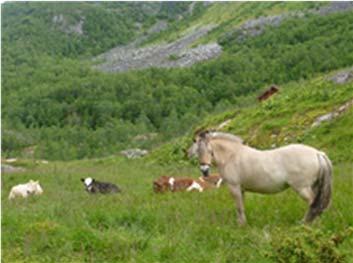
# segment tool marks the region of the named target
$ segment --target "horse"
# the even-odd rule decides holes
[[[305,223],[310,223],[326,209],[330,204],[332,189],[332,164],[326,154],[312,147],[301,144],[293,144],[270,150],[258,150],[244,144],[241,138],[232,134],[222,132],[208,131],[204,131],[197,134],[194,138],[194,142],[188,151],[189,157],[197,154],[201,172],[206,176],[208,175],[212,161],[215,162],[221,176],[227,183],[235,201],[237,213],[237,220],[240,225],[246,224],[246,218],[243,201],[245,191],[266,194],[271,194],[281,192],[290,187],[304,199],[308,204],[309,208],[303,219]]]
[[[26,198],[30,195],[40,195],[43,193],[43,189],[41,187],[39,183],[39,181],[35,181],[31,180],[28,183],[24,184],[20,184],[12,187],[10,193],[8,197],[9,200],[13,199],[16,197],[21,197]]]

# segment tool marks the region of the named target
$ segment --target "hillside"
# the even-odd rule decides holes
[[[336,263],[352,262],[353,258],[353,168],[353,2],[167,2],[7,2],[1,5],[2,26],[1,119],[2,166],[1,177],[1,262],[143,262],[230,262],[271,263],[279,262]],[[202,191],[154,193],[154,181],[161,176],[185,177],[196,180],[200,175],[198,160],[186,158],[186,151],[191,144],[195,131],[214,129],[239,135],[247,145],[260,149],[270,149],[293,143],[305,143],[326,152],[333,164],[333,185],[331,206],[309,226],[301,222],[308,205],[291,189],[272,195],[246,192],[245,207],[248,225],[241,228],[237,223],[235,207],[227,186]],[[88,193],[80,180],[88,177],[118,185],[122,193],[108,195]],[[8,200],[12,186],[38,180],[44,191],[42,195]],[[280,91],[260,103],[258,97],[273,85]],[[124,150],[146,154],[143,158],[129,159],[121,155]]]
[[[239,107],[216,115],[212,115],[205,119],[200,125],[195,127],[194,131],[207,129],[224,131],[236,134],[243,138],[246,144],[261,149],[269,149],[292,143],[302,143],[314,146],[326,152],[335,163],[346,162],[352,162],[353,137],[353,68],[321,76],[306,81],[292,82],[280,87],[280,92],[262,103],[258,102],[245,107]],[[191,132],[186,136],[175,140],[154,151],[150,157],[154,161],[164,164],[188,162],[185,152],[192,142],[195,133]],[[337,83],[337,76],[347,76],[344,81]]]
[[[54,56],[76,57],[82,55],[86,56],[95,55],[116,45],[126,44],[132,41],[152,28],[157,22],[162,21],[166,23],[188,16],[188,3],[166,3],[161,2],[157,3],[112,2],[56,3],[35,2],[13,3],[8,2],[2,5],[2,34],[3,48],[13,55],[22,57],[25,55],[45,53]]]
[[[43,3],[32,3],[28,4],[10,3],[3,5],[3,32],[2,37],[4,56],[2,62],[2,151],[5,156],[28,156],[56,160],[67,160],[111,155],[130,147],[153,149],[171,139],[193,131],[207,116],[254,104],[254,98],[266,87],[274,83],[281,86],[304,79],[311,79],[321,74],[353,65],[353,47],[350,42],[353,37],[352,4],[348,4],[306,3],[218,3],[209,5],[184,3],[159,6],[155,4],[112,3],[96,4],[59,3],[55,4]],[[169,62],[177,68],[152,68],[115,74],[96,71],[99,61],[91,61],[101,50],[109,57],[114,57],[114,51],[119,50],[133,57],[135,53],[124,52],[124,48],[143,45],[143,49],[150,49],[158,41],[171,41],[168,47],[173,47],[174,43],[183,43],[178,52],[186,52],[184,48],[197,49],[197,43],[209,44],[217,42],[223,51],[216,58],[190,65],[188,55],[181,58],[176,54],[167,52]],[[239,28],[248,28],[255,21],[265,21],[265,28],[258,34],[239,39]],[[76,35],[67,28],[76,24],[80,16],[84,16],[83,35]],[[162,20],[169,24],[162,33],[148,31]],[[267,24],[268,17],[285,17],[279,24]],[[65,54],[64,50],[77,40],[77,50]],[[98,24],[108,20],[98,18],[112,15],[110,27]],[[130,26],[137,21],[143,23],[139,30]],[[189,68],[179,68],[178,61],[188,64]],[[113,44],[128,44],[108,51]],[[152,59],[160,60],[159,53],[152,53]],[[98,28],[85,27],[90,24],[88,17]],[[118,22],[125,23],[127,27],[116,27]],[[128,35],[115,31],[127,29]],[[145,68],[144,60],[136,59]],[[209,29],[203,31],[197,31],[205,27]],[[116,39],[124,36],[130,36],[124,39]],[[139,9],[145,10],[141,16]],[[208,28],[212,24],[218,26]]]
[[[229,46],[230,39],[236,39],[237,42],[242,42],[249,38],[255,37],[262,34],[271,27],[278,27],[287,20],[299,20],[298,24],[306,23],[305,18],[311,16],[327,16],[335,13],[346,12],[353,8],[353,4],[349,2],[315,3],[285,3],[274,2],[272,3],[248,3],[244,4],[236,3],[214,3],[208,8],[203,8],[195,15],[183,20],[175,22],[173,30],[166,30],[152,34],[146,36],[142,47],[138,47],[136,44],[115,48],[97,57],[96,60],[99,64],[96,68],[103,71],[110,72],[120,72],[135,69],[141,69],[151,67],[188,67],[198,62],[218,57],[222,53],[222,46]],[[223,44],[221,47],[218,43]]]

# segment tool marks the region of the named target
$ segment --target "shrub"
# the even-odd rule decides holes
[[[276,262],[291,263],[297,262],[303,263],[307,262],[334,263],[345,262],[345,253],[338,249],[338,248],[346,238],[352,238],[353,228],[350,227],[338,233],[327,233],[322,230],[313,228],[306,226],[301,226],[294,229],[294,231],[288,232],[275,231],[274,238],[271,242],[272,251],[265,255]]]

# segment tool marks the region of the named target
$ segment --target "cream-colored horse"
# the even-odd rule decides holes
[[[214,160],[218,168],[221,177],[226,181],[235,200],[238,214],[238,220],[239,224],[246,224],[246,218],[244,210],[243,200],[244,192],[247,191],[268,194],[280,192],[291,186],[309,205],[309,209],[305,217],[305,222],[311,222],[329,205],[331,197],[332,177],[332,165],[326,154],[311,147],[299,144],[294,144],[271,150],[267,150],[261,151],[250,147],[243,144],[241,139],[234,135],[226,133],[205,131],[197,135],[193,144],[188,151],[189,155],[197,154],[199,161],[201,170],[206,177],[208,174],[212,160]]]

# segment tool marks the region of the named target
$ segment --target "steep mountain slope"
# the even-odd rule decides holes
[[[210,34],[202,39],[204,43],[217,41],[222,34],[233,30],[247,21],[255,20],[261,17],[269,17],[275,15],[286,15],[290,12],[305,12],[308,10],[314,10],[329,5],[329,3],[319,2],[303,3],[263,2],[248,2],[244,3],[240,2],[224,2],[220,3],[214,2],[205,9],[200,12],[197,17],[191,17],[173,25],[174,26],[173,30],[159,32],[149,37],[145,44],[164,42],[170,42],[177,39],[187,32],[201,25],[213,24],[217,26]]]
[[[296,20],[298,25],[305,23],[306,18],[312,16],[326,16],[337,13],[346,12],[353,9],[353,4],[349,2],[317,3],[308,4],[298,3],[285,3],[273,2],[271,3],[215,3],[208,7],[201,10],[195,15],[191,16],[181,22],[176,21],[174,30],[168,30],[145,36],[145,42],[142,48],[135,44],[116,48],[97,57],[98,62],[97,69],[107,72],[120,72],[135,69],[141,69],[151,67],[188,67],[198,62],[218,57],[222,53],[222,48],[218,43],[225,47],[238,43],[243,42],[250,38],[258,36],[262,34],[267,30],[279,26],[289,20]]]
[[[228,35],[233,32],[236,33],[240,29],[254,34],[249,35],[257,35],[261,32],[268,26],[277,26],[286,19],[295,17],[299,19],[309,15],[319,15],[323,16],[335,13],[348,11],[353,8],[353,4],[349,2],[265,2],[229,3],[213,3],[196,18],[183,21],[185,23],[178,23],[173,31],[168,31],[160,32],[151,37],[147,43],[156,43],[165,41],[169,42],[176,39],[192,28],[207,24],[216,24],[217,26],[211,33],[196,43],[207,43],[217,41],[224,35]]]
[[[159,20],[170,22],[188,15],[188,9],[189,3],[176,3],[156,2],[152,3],[116,2],[94,2],[66,3],[24,2],[12,3],[8,2],[2,5],[2,46],[6,51],[18,56],[30,53],[44,53],[56,56],[67,56],[74,57],[80,55],[93,55],[106,50],[118,44],[125,44],[132,41],[138,36],[146,32]]]
[[[7,16],[3,25],[2,117],[3,153],[10,156],[33,152],[36,157],[51,159],[72,159],[110,155],[128,147],[152,148],[194,129],[195,125],[202,123],[205,116],[254,104],[254,98],[262,88],[274,83],[283,86],[287,83],[313,78],[317,75],[353,65],[353,19],[350,6],[330,12],[325,11],[333,5],[305,3],[237,3],[187,4],[162,5],[158,9],[156,4],[110,3],[97,4],[93,3],[55,4],[43,3],[47,8],[39,9],[36,3],[25,4],[9,3]],[[141,39],[147,43],[149,34],[140,36],[162,20],[168,21],[169,25],[163,33],[157,33],[156,41],[171,39],[180,33],[197,32],[197,28],[208,25],[221,18],[219,26],[184,45],[187,49],[198,43],[208,43],[217,40],[222,46],[222,54],[215,59],[193,65],[189,68],[160,69],[152,68],[115,74],[102,73],[93,68],[90,57],[101,51],[106,51],[113,42],[139,46]],[[251,21],[267,21],[258,16],[279,15],[299,10],[310,13],[302,17],[290,16],[274,26],[269,24],[259,34],[239,39],[239,25],[251,25]],[[120,28],[105,26],[100,17],[106,15],[115,21],[127,25]],[[76,43],[75,52],[64,52],[72,43]],[[170,62],[175,63],[183,58],[169,55]],[[98,18],[97,28],[87,26]],[[122,40],[125,28],[130,37]],[[147,8],[147,13],[141,17],[140,11]],[[91,14],[90,18],[81,19],[83,14]],[[142,24],[131,27],[137,21]],[[146,141],[137,138],[153,138]],[[237,11],[234,15],[227,9]],[[12,16],[17,18],[12,24]],[[106,56],[115,56],[108,52]],[[146,136],[152,133],[158,136]]]

